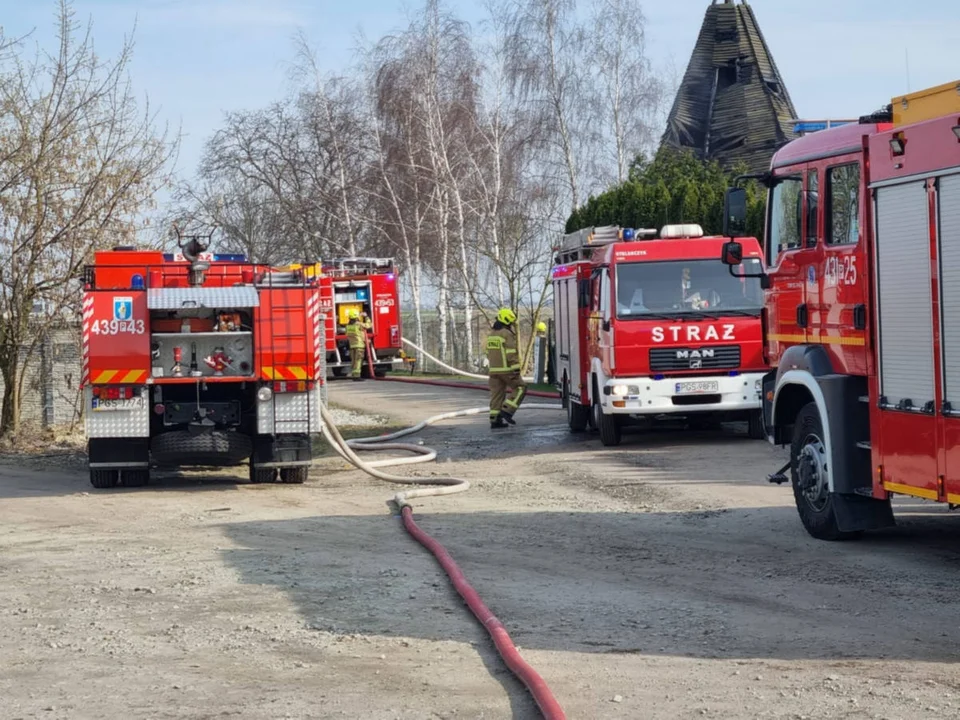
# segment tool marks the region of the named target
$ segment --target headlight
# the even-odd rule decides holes
[[[628,387],[625,385],[620,384],[612,386],[611,391],[613,395],[628,395]]]
[[[267,402],[272,399],[273,393],[270,387],[264,386],[258,390],[257,395],[258,400],[262,402]]]

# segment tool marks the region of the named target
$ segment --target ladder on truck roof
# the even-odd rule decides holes
[[[281,293],[282,301],[278,303],[275,295],[271,292],[269,317],[261,320],[261,326],[269,330],[269,340],[263,337],[258,340],[273,349],[273,363],[270,374],[273,382],[300,382],[298,375],[305,375],[303,380],[306,384],[306,417],[279,417],[276,392],[272,404],[272,429],[274,435],[280,434],[284,426],[292,433],[298,432],[297,428],[305,423],[304,433],[309,436],[313,427],[313,394],[309,384],[319,382],[318,378],[313,377],[312,366],[308,363],[301,364],[293,361],[291,349],[299,339],[306,360],[309,349],[308,314],[309,292],[315,285],[303,269],[283,270],[268,268],[258,283],[260,288],[270,290],[294,290],[299,288],[299,302],[291,302],[291,293]],[[281,328],[282,332],[277,332],[278,315],[286,321]],[[277,354],[278,340],[286,349],[286,353]],[[299,325],[292,322],[298,311],[302,321]]]
[[[588,259],[595,248],[614,243],[644,237],[651,237],[657,234],[657,229],[634,229],[611,225],[612,226],[588,227],[564,235],[559,246],[554,249],[557,254],[556,260],[558,264],[575,262]],[[633,238],[625,237],[632,234]]]
[[[387,274],[395,271],[393,258],[375,258],[371,257],[363,258],[334,258],[323,262],[323,271],[331,275],[341,277],[375,274]]]

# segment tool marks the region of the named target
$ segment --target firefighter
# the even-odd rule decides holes
[[[349,343],[351,363],[351,376],[354,381],[362,381],[361,374],[362,363],[366,347],[366,323],[360,321],[360,313],[356,310],[350,310],[348,313],[348,323],[345,330]]]
[[[516,331],[516,314],[508,308],[502,308],[498,312],[496,321],[486,343],[489,372],[490,404],[490,419],[491,429],[497,429],[516,424],[513,417],[523,400],[526,390],[520,372],[520,364]]]

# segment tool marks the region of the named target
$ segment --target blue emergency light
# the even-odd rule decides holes
[[[232,262],[239,263],[246,262],[248,258],[243,254],[213,254],[213,262]],[[163,257],[165,261],[173,262],[175,258],[175,255],[171,253],[164,253]]]
[[[798,134],[802,134],[815,132],[852,123],[855,121],[841,120],[823,121],[802,121],[794,124],[794,132]]]

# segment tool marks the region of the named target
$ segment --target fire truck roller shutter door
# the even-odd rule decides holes
[[[949,324],[946,319],[960,317],[960,174],[940,178],[938,192],[938,208],[940,223],[940,261],[941,324],[943,336],[944,398],[955,411],[960,410],[960,330],[955,321]]]
[[[908,401],[916,410],[935,400],[935,383],[933,359],[933,329],[931,282],[929,201],[924,181],[876,188],[876,286],[878,327],[880,393],[892,407]]]

